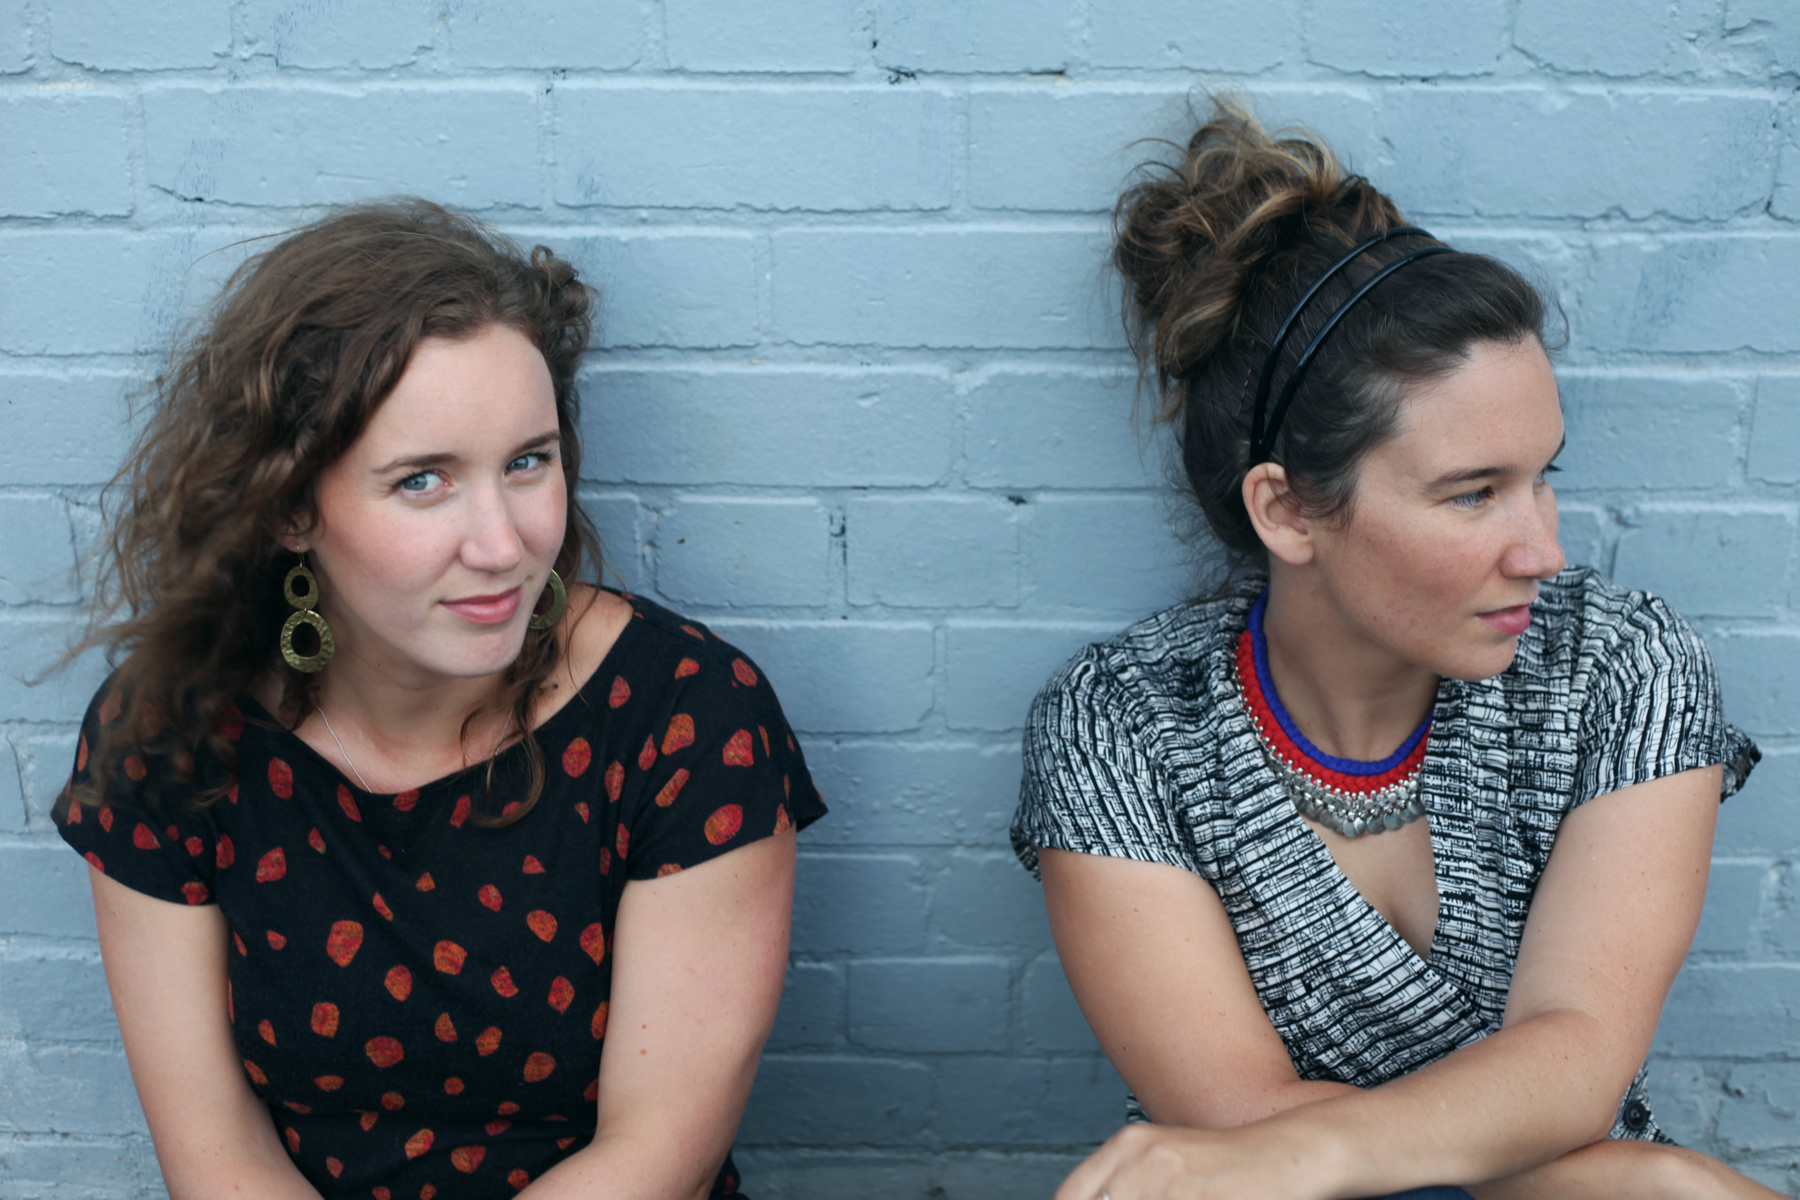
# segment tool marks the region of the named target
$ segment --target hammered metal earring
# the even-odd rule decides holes
[[[565,585],[556,571],[550,570],[547,585],[552,597],[551,609],[542,614],[533,614],[528,621],[529,629],[542,630],[553,627],[560,619],[566,610],[567,600]]]
[[[321,615],[314,610],[319,598],[317,579],[302,561],[291,569],[283,582],[284,597],[296,611],[288,617],[280,632],[279,645],[284,660],[296,670],[310,674],[323,670],[335,654],[335,642],[329,626]],[[302,655],[295,650],[293,642],[294,634],[303,624],[315,630],[319,645],[312,655]]]

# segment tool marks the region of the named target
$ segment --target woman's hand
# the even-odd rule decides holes
[[[630,883],[624,890],[614,931],[615,968],[599,1080],[598,1125],[594,1142],[540,1177],[521,1194],[533,1200],[604,1196],[611,1200],[704,1200],[731,1145],[778,1005],[785,977],[795,862],[795,836],[786,831],[667,877]]]
[[[1055,1194],[1055,1200],[1244,1200],[1322,1200],[1333,1193],[1320,1180],[1329,1173],[1310,1160],[1309,1147],[1282,1145],[1255,1125],[1234,1130],[1204,1131],[1135,1123],[1119,1131],[1067,1178]]]
[[[266,1106],[251,1090],[233,1040],[227,1012],[228,927],[216,904],[191,907],[146,896],[90,868],[100,943],[107,979],[131,1071],[172,1200],[249,1195],[265,1200],[319,1200],[319,1193],[305,1180],[282,1147]]]

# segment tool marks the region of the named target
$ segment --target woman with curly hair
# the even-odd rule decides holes
[[[1040,877],[1061,961],[1086,1017],[1135,1096],[1133,1122],[1068,1177],[1057,1200],[1451,1195],[1482,1197],[1747,1197],[1776,1195],[1708,1157],[1669,1145],[1651,1110],[1642,1064],[1702,908],[1716,810],[1755,763],[1756,748],[1724,719],[1707,646],[1665,602],[1564,562],[1550,478],[1565,432],[1538,293],[1512,269],[1407,225],[1392,202],[1307,135],[1270,137],[1243,108],[1222,103],[1170,163],[1153,166],[1119,201],[1114,255],[1139,362],[1177,436],[1186,487],[1240,570],[1218,598],[1172,607],[1079,654],[1049,681],[1031,710],[1014,844]]]
[[[597,536],[571,496],[581,465],[575,374],[589,335],[591,294],[570,266],[540,246],[528,256],[470,220],[418,199],[344,209],[296,232],[240,268],[158,382],[156,411],[115,483],[95,635],[118,662],[88,711],[58,827],[90,864],[102,954],[129,1061],[170,1193],[310,1197],[606,1196],[681,1199],[738,1194],[729,1148],[785,976],[795,831],[824,811],[773,692],[754,665],[704,628],[644,600],[576,581],[600,563]]]

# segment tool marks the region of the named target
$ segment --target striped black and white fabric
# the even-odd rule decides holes
[[[1035,875],[1039,846],[1164,863],[1199,873],[1223,900],[1259,997],[1301,1077],[1370,1086],[1404,1075],[1499,1028],[1531,898],[1565,813],[1596,795],[1691,768],[1724,763],[1724,796],[1736,791],[1759,755],[1747,736],[1724,721],[1712,659],[1701,637],[1660,599],[1617,588],[1591,569],[1572,567],[1544,585],[1512,666],[1488,681],[1440,683],[1421,783],[1430,829],[1441,908],[1429,959],[1421,960],[1337,867],[1328,849],[1303,821],[1267,764],[1232,677],[1234,646],[1261,580],[1222,601],[1177,605],[1079,653],[1053,676],[1032,705],[1024,738],[1024,778],[1011,836],[1020,858]],[[1611,1136],[1661,1140],[1639,1071],[1621,1105]]]

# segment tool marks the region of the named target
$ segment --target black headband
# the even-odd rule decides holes
[[[1369,249],[1394,237],[1405,235],[1433,236],[1421,228],[1404,225],[1391,228],[1359,243],[1324,272],[1292,308],[1269,347],[1258,381],[1250,428],[1250,468],[1272,459],[1273,445],[1287,411],[1316,352],[1344,315],[1386,277],[1419,258],[1452,251],[1448,246],[1436,245],[1418,249],[1387,264],[1363,282],[1322,325],[1296,362],[1265,424],[1268,398],[1281,349],[1307,306],[1327,282]]]

